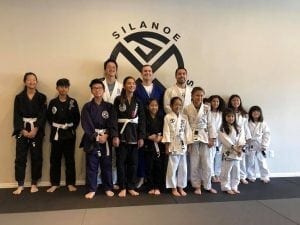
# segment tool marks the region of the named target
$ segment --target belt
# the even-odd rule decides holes
[[[138,124],[138,117],[133,118],[135,119],[118,119],[118,123],[124,123],[122,128],[120,132],[121,135],[124,131],[128,123],[131,123]]]
[[[53,127],[57,128],[56,131],[54,138],[54,140],[58,140],[58,130],[61,129],[66,130],[71,127],[73,127],[73,123],[69,123],[61,124],[53,122],[52,125]]]
[[[26,124],[29,123],[30,125],[30,129],[33,130],[34,128],[34,122],[38,121],[37,120],[37,118],[29,118],[23,117],[24,127],[25,128],[26,128]]]

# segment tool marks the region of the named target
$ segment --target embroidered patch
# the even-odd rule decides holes
[[[175,123],[175,119],[170,119],[170,123]]]
[[[126,105],[125,104],[121,104],[119,105],[119,109],[121,112],[125,112],[126,110]]]
[[[53,105],[52,109],[51,109],[53,114],[56,114],[57,110],[58,109],[54,106]]]
[[[108,119],[109,118],[109,114],[108,111],[104,111],[102,112],[102,116],[104,119]]]
[[[74,103],[75,102],[74,99],[71,99],[69,103],[69,110],[71,110],[74,106],[75,108]]]

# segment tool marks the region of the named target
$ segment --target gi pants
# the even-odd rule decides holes
[[[159,158],[157,153],[154,148],[153,150],[155,151],[145,151],[144,153],[145,161],[145,165],[146,171],[145,169],[146,175],[147,183],[150,190],[153,189],[158,189],[162,187],[162,180],[164,179],[163,174],[163,168],[164,158],[164,154],[160,154]]]
[[[120,187],[120,189],[125,189],[134,190],[136,185],[136,178],[138,159],[138,151],[137,144],[132,144],[120,143],[120,147],[116,148],[117,163],[117,171],[118,183]]]
[[[212,164],[211,154],[211,150],[206,143],[198,142],[191,145],[190,155],[191,175],[191,183],[194,188],[200,188],[201,186],[201,179],[203,182],[204,189],[209,190],[213,187],[211,187]]]
[[[255,162],[257,159],[257,163],[260,174],[260,178],[263,179],[269,179],[269,171],[266,159],[261,152],[262,151],[249,151],[247,159],[247,177],[250,179],[256,179],[256,175]]]
[[[247,152],[243,154],[242,155],[242,160],[240,162],[240,179],[246,179],[247,177],[246,160],[247,162],[246,158],[248,157],[248,152]]]
[[[101,176],[102,184],[104,191],[106,191],[111,190],[113,186],[112,181],[112,163],[111,152],[107,157],[107,151],[105,145],[100,147],[101,157],[96,150],[86,153],[86,181],[87,191],[90,192],[96,192],[97,188],[97,182],[98,170],[100,164],[101,172]]]
[[[35,138],[31,139],[25,138],[27,137],[21,136],[16,138],[16,148],[15,171],[15,178],[18,183],[18,186],[22,186],[24,185],[26,166],[27,160],[28,150],[30,151],[31,163],[31,183],[32,185],[36,185],[38,180],[41,178],[42,172],[42,160],[43,162],[42,153],[42,148],[43,136],[42,136],[38,134]]]
[[[168,162],[166,178],[166,188],[177,188],[177,187],[181,188],[185,188],[187,185],[187,165],[186,154],[180,155],[171,155],[173,154],[169,155]]]
[[[220,178],[221,184],[221,190],[224,191],[234,190],[238,190],[238,186],[240,181],[240,162],[239,160],[229,159],[224,159],[222,162],[222,166]]]
[[[219,177],[221,173],[222,157],[222,146],[218,147],[215,146],[210,149],[211,153],[211,160],[212,166],[211,164],[212,172],[212,176],[217,176]]]
[[[51,185],[54,186],[58,186],[60,185],[61,173],[61,164],[62,156],[64,156],[65,162],[65,167],[66,185],[75,185],[76,176],[75,167],[74,150],[75,152],[75,139],[69,139],[65,140],[59,140],[57,141],[53,140],[51,144],[50,166],[50,177]]]

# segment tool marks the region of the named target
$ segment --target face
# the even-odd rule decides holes
[[[225,119],[227,123],[232,125],[234,123],[235,119],[235,115],[230,113],[231,114],[227,114],[225,117]]]
[[[36,89],[37,84],[37,80],[35,76],[33,75],[27,75],[26,79],[24,83],[25,83],[26,88],[31,89]]]
[[[185,84],[187,79],[187,74],[185,70],[183,69],[179,69],[176,74],[176,80],[178,84]]]
[[[153,78],[153,74],[151,66],[144,66],[141,73],[143,81],[144,80],[148,80],[146,81],[151,80],[152,82]]]
[[[253,110],[252,115],[254,121],[258,121],[260,116],[261,116],[261,113],[258,111],[254,111]]]
[[[240,107],[240,101],[241,103],[240,98],[236,97],[232,98],[234,99],[231,99],[231,106],[232,104],[233,108],[238,109],[239,105]]]
[[[56,88],[60,96],[61,95],[67,95],[69,91],[69,87],[67,86],[57,86]]]
[[[115,78],[117,73],[117,68],[115,64],[116,63],[110,62],[108,63],[107,64],[105,69],[105,73],[107,76]]]
[[[181,112],[182,108],[182,101],[178,99],[177,98],[173,104],[172,106],[171,104],[171,108],[174,113],[179,114],[177,113]]]
[[[193,93],[192,97],[192,101],[194,105],[199,106],[200,106],[203,101],[203,99],[205,95],[206,94],[202,91],[197,91]]]
[[[157,101],[153,100],[153,102],[152,100],[148,106],[150,113],[156,115],[158,111],[159,107]]]
[[[91,91],[93,95],[95,98],[99,98],[103,96],[104,91],[104,87],[100,84],[95,83],[97,84],[92,85]]]
[[[220,103],[218,98],[213,98],[211,102],[211,109],[213,110],[217,110],[217,108],[218,108]]]
[[[132,93],[134,92],[136,88],[136,84],[134,79],[129,78],[129,80],[128,78],[124,86],[124,87],[126,91],[127,92]]]

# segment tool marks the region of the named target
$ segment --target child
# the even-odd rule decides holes
[[[244,130],[238,127],[236,120],[236,113],[231,109],[229,108],[224,110],[222,118],[222,125],[220,129],[219,136],[220,140],[223,145],[222,149],[223,157],[221,173],[220,180],[221,178],[221,190],[226,192],[231,195],[235,194],[239,194],[238,186],[240,181],[240,163],[243,154],[242,149],[245,144]]]
[[[78,105],[76,100],[68,96],[69,89],[70,83],[68,79],[63,78],[58,80],[56,84],[56,88],[58,92],[58,96],[50,101],[47,112],[47,118],[51,128],[50,140],[51,144],[50,167],[50,176],[51,186],[46,192],[54,192],[58,188],[60,184],[61,170],[61,164],[62,156],[64,156],[65,160],[66,185],[69,191],[76,191],[75,182],[76,178],[75,167],[75,161],[74,156],[76,137],[76,129],[79,124],[80,119],[80,115]]]
[[[37,75],[31,72],[29,72],[24,75],[23,81],[25,86],[24,90],[15,97],[14,106],[14,131],[13,133],[16,137],[16,148],[15,171],[15,178],[18,183],[18,188],[12,193],[16,195],[21,194],[24,189],[25,174],[28,151],[30,151],[31,159],[31,187],[30,192],[34,193],[38,191],[37,183],[42,174],[42,148],[44,133],[44,128],[46,121],[46,113],[47,109],[46,100],[46,96],[37,90]]]
[[[224,109],[225,104],[223,99],[218,95],[211,95],[209,99],[210,104],[211,108],[211,119],[212,125],[217,133],[217,135],[219,131],[222,123],[222,112]],[[211,156],[212,162],[212,182],[220,182],[220,178],[222,159],[222,146],[220,142],[218,137],[216,137],[216,140],[213,147],[211,148],[211,152],[212,158]]]
[[[194,193],[200,195],[201,193],[201,179],[203,182],[202,184],[205,190],[216,195],[217,191],[212,188],[211,181],[212,169],[211,148],[214,144],[216,137],[216,133],[212,125],[211,120],[210,109],[208,105],[203,104],[203,100],[205,93],[204,89],[200,87],[194,87],[192,91],[192,103],[185,107],[183,112],[187,117],[192,130],[193,142],[189,147],[191,183],[195,189]]]
[[[193,143],[192,136],[192,132],[188,122],[188,118],[183,114],[181,113],[182,109],[183,102],[180,97],[173,97],[170,101],[170,106],[172,111],[166,115],[164,119],[163,136],[162,142],[166,144],[166,152],[169,156],[166,178],[166,188],[172,188],[172,194],[175,196],[185,196],[187,195],[184,189],[187,185],[187,163],[186,159],[187,145]]]
[[[113,186],[112,179],[112,160],[110,143],[111,139],[117,136],[117,130],[116,115],[112,104],[104,101],[103,96],[105,89],[103,82],[99,79],[93,79],[90,84],[91,91],[94,96],[92,100],[83,106],[81,117],[81,122],[84,133],[82,141],[83,148],[86,153],[86,179],[87,193],[84,198],[91,199],[95,196],[97,189],[97,182],[98,168],[100,163],[101,173],[102,185],[106,195],[109,197],[115,196],[112,190]]]
[[[129,194],[133,196],[137,196],[140,194],[135,190],[136,184],[136,178],[138,159],[138,153],[139,149],[144,145],[144,140],[142,140],[146,137],[145,130],[145,116],[143,107],[141,102],[134,94],[136,87],[135,78],[129,76],[124,79],[123,84],[123,88],[120,96],[117,97],[114,102],[114,107],[117,112],[118,129],[119,133],[118,136],[114,140],[114,146],[119,147],[116,148],[117,162],[117,167],[118,181],[120,188],[119,197],[126,197],[126,191],[128,190]]]
[[[243,131],[245,135],[245,140],[247,140],[251,139],[251,134],[249,130],[248,123],[248,116],[246,110],[243,108],[241,99],[239,95],[233,94],[235,95],[231,95],[228,102],[228,108],[229,108],[233,109],[236,115],[236,120],[237,124]],[[246,162],[247,152],[244,155],[243,153],[242,159],[240,163],[240,182],[243,184],[248,184],[248,181],[246,180],[247,176]]]
[[[159,103],[157,99],[150,98],[148,104],[148,109],[146,112],[146,137],[143,150],[144,150],[146,174],[146,178],[148,183],[149,190],[148,194],[160,195],[160,188],[162,184],[163,170],[164,154],[165,154],[164,150],[164,146],[161,142],[162,138],[163,126],[163,116],[159,114]]]
[[[270,130],[267,124],[264,120],[262,111],[259,106],[252,106],[249,111],[249,121],[248,123],[252,138],[247,142],[249,149],[249,154],[247,162],[247,172],[249,181],[255,182],[256,177],[255,164],[255,160],[257,160],[260,173],[261,177],[260,178],[265,184],[270,182],[268,166],[266,160],[266,151],[270,144]]]

